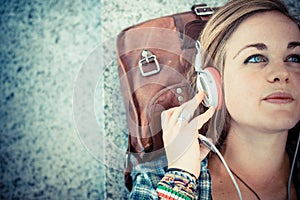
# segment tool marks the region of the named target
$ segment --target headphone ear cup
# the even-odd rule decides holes
[[[212,106],[214,106],[217,110],[221,108],[223,99],[221,83],[221,78],[220,74],[216,68],[212,67],[207,67],[199,72],[198,71],[197,82],[197,87],[199,91],[204,91],[206,92],[206,96],[204,100],[203,101],[203,105],[207,107]]]
[[[222,88],[222,84],[221,77],[219,72],[216,68],[212,67],[208,67],[204,69],[208,71],[212,74],[213,78],[214,76],[214,81],[217,89],[218,99],[218,107],[217,105],[216,109],[220,109],[222,106],[223,99]]]

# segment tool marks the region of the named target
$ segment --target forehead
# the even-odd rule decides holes
[[[284,45],[286,48],[286,44],[291,41],[300,41],[300,33],[297,24],[287,17],[280,13],[275,11],[259,13],[248,18],[241,23],[233,33],[229,39],[226,46],[229,51],[233,48],[254,43],[263,43],[269,46],[280,46]]]

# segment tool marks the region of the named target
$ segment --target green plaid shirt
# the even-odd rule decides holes
[[[152,199],[157,200],[158,198],[156,191],[156,186],[157,188],[158,183],[163,177],[165,173],[166,168],[163,168],[163,166],[167,166],[167,161],[165,156],[146,164],[141,164],[136,166],[132,173],[133,181],[133,186],[132,190],[130,194],[130,199]],[[198,181],[197,189],[198,191],[198,199],[202,200],[206,200],[210,199],[211,195],[211,179],[207,165],[207,159],[204,159],[201,163],[201,172]]]
[[[163,167],[167,165],[167,160],[165,156],[163,156],[153,161],[149,162],[145,164],[140,164],[136,166],[132,173],[133,181],[133,186],[132,190],[130,194],[130,199],[138,200],[143,199],[152,199],[157,200],[158,198],[156,190],[158,183],[163,177],[165,173],[166,168]],[[201,163],[201,172],[198,181],[197,189],[198,195],[198,200],[212,200],[211,191],[212,186],[210,173],[207,167],[208,163],[208,159],[206,157]],[[293,176],[293,182],[295,186],[298,199],[300,199],[300,163],[299,156],[300,158],[300,153],[298,153],[297,158],[294,169]],[[292,161],[295,151],[296,150],[292,147],[288,146],[287,151]]]

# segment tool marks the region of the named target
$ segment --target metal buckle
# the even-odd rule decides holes
[[[199,16],[203,16],[212,15],[214,12],[215,11],[211,8],[207,6],[195,6],[194,9],[195,14]]]
[[[138,64],[139,64],[139,67],[142,75],[146,77],[147,76],[153,75],[159,72],[160,71],[160,67],[155,55],[154,54],[153,55],[151,51],[147,50],[143,50],[142,55],[143,59],[140,60]],[[144,65],[146,65],[152,62],[153,62],[155,63],[155,69],[154,69],[150,71],[144,71],[143,66]]]

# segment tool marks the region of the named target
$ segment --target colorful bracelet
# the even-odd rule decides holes
[[[196,195],[197,185],[195,176],[194,176],[187,172],[183,170],[176,169],[172,168],[174,169],[169,169],[159,183],[157,189],[158,196],[165,199],[195,199]]]
[[[179,172],[183,173],[183,175],[186,175],[184,176],[188,178],[192,177],[196,183],[197,179],[197,177],[193,174],[187,171],[181,169],[175,168],[168,168],[166,172],[176,172],[174,173]],[[190,176],[186,176],[187,174]]]
[[[158,185],[157,189],[156,190],[158,194],[158,196],[164,199],[173,200],[190,200],[192,199],[188,197],[183,194],[182,194],[171,189],[162,185]]]

